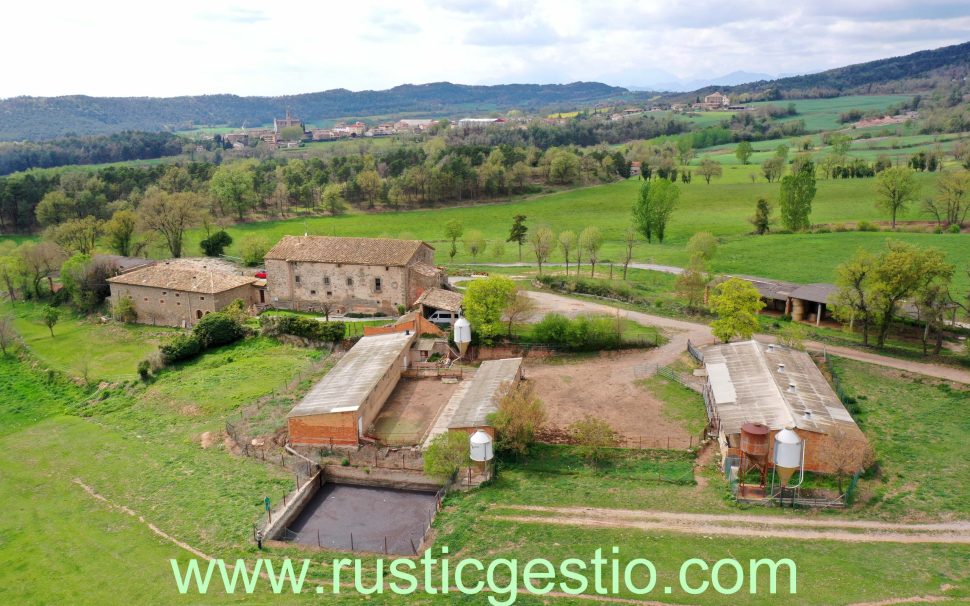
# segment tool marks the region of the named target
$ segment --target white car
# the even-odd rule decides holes
[[[429,321],[435,324],[446,324],[453,325],[459,315],[456,313],[444,310],[437,310],[428,317]]]

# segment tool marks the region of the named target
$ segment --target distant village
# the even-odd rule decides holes
[[[292,116],[288,110],[284,118],[274,118],[272,128],[255,128],[222,135],[222,142],[238,150],[254,146],[261,143],[273,149],[299,147],[307,142],[328,141],[366,137],[385,137],[398,135],[421,134],[435,127],[469,129],[516,124],[524,125],[529,121],[525,118],[495,117],[468,117],[455,120],[427,118],[413,118],[371,125],[359,120],[352,123],[339,122],[328,128],[307,127],[306,123],[298,117]],[[611,113],[608,118],[613,122],[650,112],[741,111],[749,108],[743,105],[732,105],[729,97],[717,91],[694,103],[655,104],[648,107],[630,107]],[[568,119],[561,117],[545,117],[542,121],[551,124],[563,123]]]

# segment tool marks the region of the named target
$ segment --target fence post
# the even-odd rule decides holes
[[[350,535],[351,549],[352,552],[355,551],[354,546],[354,541],[353,534],[351,531]]]
[[[318,543],[318,547],[322,547],[320,535],[320,531],[321,530],[317,529],[317,535]]]

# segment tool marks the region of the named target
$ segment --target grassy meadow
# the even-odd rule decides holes
[[[763,180],[753,183],[740,173],[747,167],[736,167],[732,178],[733,167],[727,167],[725,177],[708,185],[698,178],[688,185],[681,185],[681,198],[669,224],[664,244],[641,242],[634,251],[634,260],[684,266],[688,260],[684,245],[696,231],[710,231],[723,240],[711,267],[716,271],[748,274],[804,282],[833,281],[835,267],[861,248],[876,250],[890,238],[943,249],[958,268],[970,266],[970,239],[965,235],[919,233],[853,232],[751,236],[748,218],[753,214],[755,201],[762,196],[777,205],[779,186]],[[578,189],[520,201],[422,210],[370,213],[353,212],[335,217],[313,217],[232,225],[228,230],[235,240],[228,253],[238,255],[240,238],[254,233],[263,236],[271,243],[288,234],[418,238],[427,240],[437,248],[436,262],[447,263],[450,243],[444,239],[444,225],[453,218],[462,221],[466,231],[480,229],[492,247],[498,240],[504,244],[501,256],[489,249],[473,258],[459,242],[455,263],[518,261],[517,246],[505,242],[514,214],[526,214],[529,227],[548,226],[557,232],[569,229],[578,233],[590,224],[600,227],[606,241],[599,259],[620,262],[623,254],[622,234],[630,224],[630,210],[638,193],[640,182],[633,179],[612,184]],[[875,179],[820,180],[813,206],[812,221],[818,224],[852,224],[858,221],[885,221],[888,217],[876,206]],[[916,204],[898,217],[903,221],[924,221],[928,219]],[[927,173],[918,175],[923,193],[934,192],[937,175]],[[955,279],[959,291],[970,288],[970,280],[960,271]],[[190,233],[188,249],[197,251],[202,232]],[[562,253],[557,250],[550,261],[563,262]],[[525,245],[522,260],[530,260],[530,249]]]

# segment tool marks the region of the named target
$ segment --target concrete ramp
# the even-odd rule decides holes
[[[434,438],[439,435],[447,432],[451,422],[458,410],[461,403],[471,386],[472,382],[472,377],[467,377],[462,380],[447,403],[440,411],[437,417],[432,424],[427,436],[422,445],[422,450],[426,449]]]

